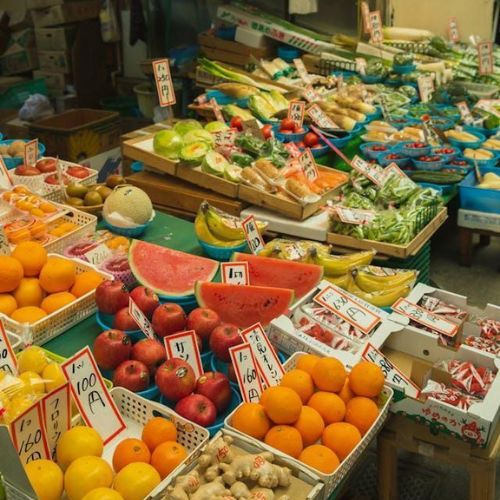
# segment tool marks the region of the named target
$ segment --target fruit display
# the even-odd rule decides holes
[[[500,177],[499,175],[492,172],[489,172],[485,174],[484,175],[481,182],[476,185],[476,187],[484,189],[496,189],[496,190],[500,189]]]
[[[83,207],[97,207],[102,206],[104,202],[113,191],[114,187],[125,183],[125,180],[121,176],[113,175],[107,178],[105,184],[87,185],[83,184],[80,182],[71,182],[66,187],[66,194],[67,196],[66,203],[72,206],[80,208]]]
[[[55,216],[62,211],[61,207],[51,202],[47,201],[39,195],[34,194],[27,188],[23,186],[15,186],[12,190],[4,191],[0,195],[3,203],[8,203],[11,207],[15,207],[22,215],[30,215],[37,219],[46,220]],[[12,214],[9,218],[15,218]]]
[[[116,185],[111,193],[105,198],[103,208],[103,218],[109,225],[121,228],[133,228],[144,225],[150,222],[154,216],[153,206],[150,198],[144,191],[134,186],[124,185]]]

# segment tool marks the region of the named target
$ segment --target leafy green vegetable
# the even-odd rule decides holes
[[[249,98],[248,103],[248,107],[257,118],[267,121],[272,120],[272,115],[277,111],[263,96],[259,95],[254,95]]]
[[[251,112],[236,105],[232,104],[228,104],[223,106],[223,110],[225,114],[232,118],[232,117],[239,116],[243,121],[250,120],[254,118]]]
[[[403,53],[401,54],[395,54],[393,60],[393,64],[403,66],[408,65],[412,65],[414,60],[413,54],[409,54]]]
[[[373,60],[368,61],[366,68],[366,74],[369,76],[373,76],[386,77],[388,73],[387,69],[381,61],[375,59],[371,59]]]

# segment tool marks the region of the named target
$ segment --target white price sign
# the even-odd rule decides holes
[[[213,99],[210,99],[210,103],[213,109],[216,120],[220,122],[225,123],[224,117],[222,113],[221,109],[217,102],[215,98],[211,98]]]
[[[298,58],[294,59],[293,58],[293,62],[299,75],[299,76],[305,84],[309,84],[310,82],[310,77],[302,59]]]
[[[161,107],[170,106],[176,104],[176,98],[173,86],[169,63],[169,59],[161,59],[152,62],[154,75],[159,99],[159,103]]]
[[[306,148],[299,158],[299,162],[301,166],[305,176],[308,180],[308,181],[312,182],[318,178],[318,170],[312,153],[310,149],[311,148]]]
[[[36,164],[38,155],[38,138],[33,140],[25,143],[24,148],[24,164],[27,166],[32,166]]]
[[[50,459],[51,457],[44,425],[40,400],[32,406],[18,417],[11,423],[11,430],[12,440],[20,458],[21,463],[24,465],[32,461],[40,459]]]
[[[379,166],[370,164],[357,155],[355,155],[351,162],[352,168],[359,172],[369,179],[375,184],[379,186],[383,185],[384,181],[385,174],[383,169]]]
[[[288,114],[288,118],[292,119],[299,129],[302,127],[304,117],[305,109],[305,101],[293,101],[289,103]]]
[[[0,153],[0,188],[8,189],[12,188],[13,184],[2,156]]]
[[[257,254],[264,249],[265,245],[261,235],[258,229],[256,221],[254,215],[250,215],[242,221],[242,226],[250,249],[253,254]]]
[[[381,321],[381,317],[362,305],[346,292],[334,285],[329,285],[316,295],[313,300],[317,303],[325,307],[342,318],[356,328],[366,334],[370,333]]]
[[[0,371],[8,371],[13,375],[17,375],[17,359],[13,350],[9,339],[3,324],[3,322],[0,318]]]
[[[178,358],[182,359],[191,366],[197,379],[203,374],[203,368],[195,332],[194,330],[189,330],[164,337],[164,343],[167,355],[167,359]]]
[[[306,101],[310,103],[318,100],[319,98],[318,94],[313,89],[312,85],[308,85],[302,90],[302,95]]]
[[[459,111],[463,121],[467,124],[471,123],[473,121],[473,117],[469,108],[466,101],[463,101],[456,103],[456,107],[457,107]]]
[[[367,343],[363,351],[362,356],[364,360],[372,362],[380,367],[387,381],[403,389],[405,394],[406,395],[413,398],[418,398],[420,394],[420,389],[396,367],[376,348],[371,343]]]
[[[105,445],[125,429],[126,425],[113,400],[103,380],[91,351],[87,346],[63,363],[61,367],[70,384],[71,392],[82,418],[88,426],[93,427],[102,437]]]
[[[112,251],[108,247],[106,244],[102,243],[91,249],[84,254],[87,259],[91,264],[95,266],[99,266],[102,262],[112,255]]]
[[[340,206],[336,206],[335,209],[338,216],[341,221],[348,224],[361,225],[365,225],[370,223],[374,220],[376,216],[376,212],[368,210],[354,209]]]
[[[153,340],[155,337],[154,331],[150,322],[131,297],[129,297],[129,313],[145,336]]]
[[[338,129],[338,127],[332,119],[325,114],[318,104],[314,104],[308,108],[307,113],[310,118],[321,128],[326,129]]]
[[[236,130],[232,129],[228,129],[213,133],[215,145],[224,147],[225,146],[233,146],[235,141],[236,135]]]
[[[300,157],[301,153],[301,152],[297,145],[293,142],[289,142],[287,143],[283,143],[283,145],[287,150],[289,153],[291,158],[294,159]]]
[[[429,76],[423,75],[417,78],[418,89],[422,103],[427,103],[430,99],[434,90],[434,81],[431,75],[427,75]]]
[[[240,390],[244,401],[248,403],[253,402],[259,402],[263,389],[258,370],[256,361],[251,348],[249,344],[240,344],[229,349],[230,355]]]
[[[396,163],[392,162],[384,169],[384,184],[394,175],[396,175],[401,178],[405,178],[406,179],[414,184],[414,182],[408,177],[404,171],[402,171]]]
[[[493,43],[490,41],[484,41],[477,44],[478,57],[479,67],[479,74],[484,75],[493,73],[494,64],[493,57]]]
[[[371,37],[370,39],[371,43],[378,44],[382,43],[384,39],[382,29],[382,23],[380,11],[376,10],[377,11],[370,12],[369,15],[370,29]]]
[[[448,28],[448,32],[449,40],[454,43],[456,43],[460,41],[460,36],[459,32],[456,18],[453,17],[449,19]]]
[[[412,320],[429,328],[449,337],[454,337],[458,332],[459,325],[445,319],[403,298],[399,298],[392,306],[392,310],[406,316]]]
[[[366,59],[360,57],[356,57],[358,58],[355,58],[356,67],[356,71],[362,75],[366,75],[366,68],[367,64]]]
[[[248,262],[221,262],[221,279],[223,283],[242,285],[250,285],[249,274],[249,267]]]
[[[4,229],[3,226],[0,226],[0,255],[10,255],[10,247],[9,242]]]
[[[361,4],[360,9],[361,7],[361,13],[363,21],[363,31],[365,34],[369,34],[371,30],[370,16],[369,5],[368,7],[368,2],[362,0]]]
[[[70,389],[69,382],[65,384],[46,395],[41,401],[43,416],[47,438],[51,456],[54,460],[56,456],[56,447],[59,437],[63,433],[71,428],[71,408]]]
[[[241,332],[241,335],[245,341],[250,346],[257,364],[258,370],[267,387],[279,384],[285,372],[281,363],[275,351],[263,329],[259,322]]]

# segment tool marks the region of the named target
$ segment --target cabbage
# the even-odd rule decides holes
[[[214,138],[211,133],[203,129],[195,129],[187,133],[183,138],[184,144],[190,144],[194,142],[205,142],[211,145],[214,143]]]
[[[229,127],[224,123],[220,121],[214,121],[206,124],[204,128],[207,132],[213,133],[228,129]]]
[[[174,125],[174,129],[179,135],[183,136],[189,132],[193,130],[200,129],[202,129],[202,125],[196,120],[192,119],[185,119],[187,120],[182,120],[178,122]]]
[[[153,147],[155,152],[162,156],[166,157],[170,159],[178,159],[180,151],[184,144],[182,137],[172,129],[163,130],[155,134],[153,142]]]

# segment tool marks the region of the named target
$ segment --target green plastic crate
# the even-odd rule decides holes
[[[29,96],[36,93],[40,94],[47,95],[47,88],[44,78],[40,79],[32,80],[15,84],[5,92],[0,95],[0,109],[15,108],[20,108]]]

